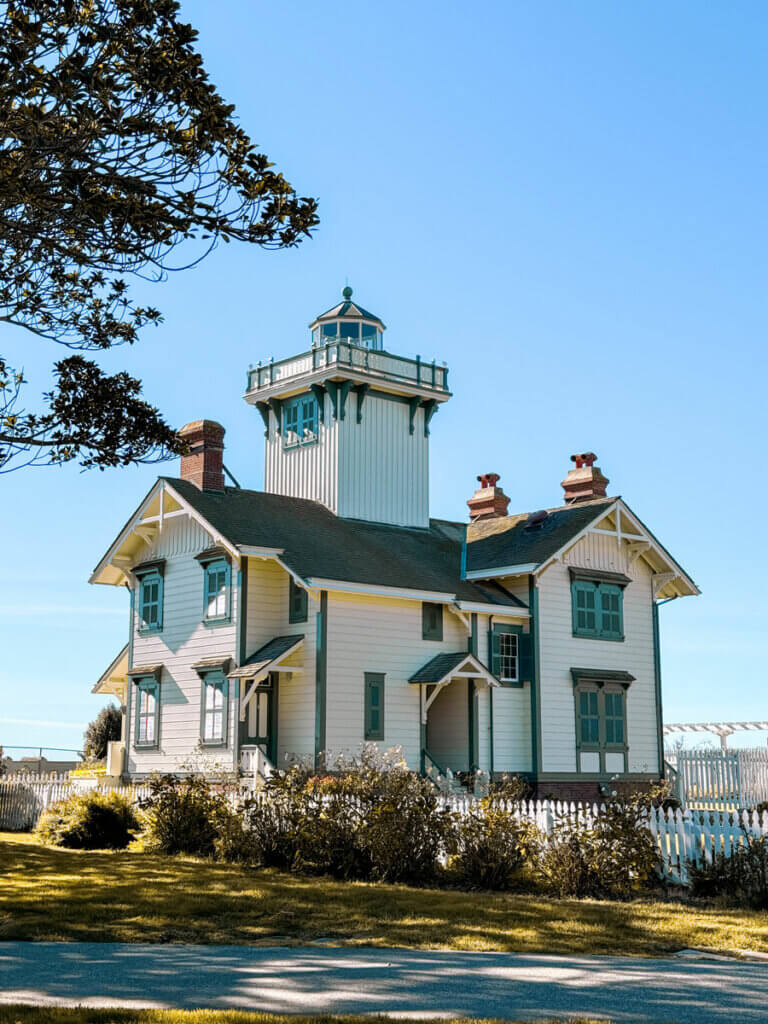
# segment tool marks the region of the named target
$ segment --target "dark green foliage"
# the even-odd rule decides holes
[[[689,865],[692,895],[700,897],[724,897],[728,903],[760,910],[768,910],[768,836],[757,838],[745,833],[745,843],[737,848],[728,856],[717,854],[710,863],[698,867],[694,864]]]
[[[525,862],[538,851],[538,831],[526,821],[520,821],[504,802],[492,796],[473,806],[466,815],[459,817],[456,826],[455,855],[451,867],[460,883],[472,887],[505,891],[514,885]]]
[[[649,807],[659,798],[656,792],[628,793],[610,800],[603,811],[591,820],[574,814],[559,822],[543,848],[539,868],[544,887],[559,896],[627,898],[648,885],[661,862],[656,842],[646,824]]]
[[[87,726],[83,740],[84,746],[83,753],[86,760],[101,760],[105,758],[107,753],[107,744],[111,741],[121,740],[122,714],[120,708],[111,704],[101,709],[96,718]]]
[[[123,849],[128,845],[139,826],[137,817],[130,802],[124,797],[116,793],[95,790],[87,793],[70,797],[52,806],[42,815],[36,830],[42,841],[48,845],[79,849]]]
[[[224,793],[216,791],[201,775],[191,775],[179,778],[170,774],[150,779],[150,795],[139,803],[143,818],[145,846],[148,850],[172,855],[181,853],[205,857],[215,856],[218,841],[226,837],[226,847],[234,850],[236,843],[232,808]]]
[[[239,240],[269,248],[291,247],[308,235],[317,222],[315,200],[299,198],[287,180],[257,151],[207,76],[196,48],[196,30],[180,20],[177,0],[0,0],[0,322],[23,327],[39,338],[94,352],[136,340],[142,327],[161,323],[160,311],[132,300],[126,279],[132,276],[156,281],[203,258],[220,241]],[[82,465],[105,467],[155,459],[184,449],[181,441],[154,407],[140,398],[141,383],[124,372],[106,376],[95,363],[77,355],[55,363],[56,381],[43,413],[29,412],[20,405],[23,376],[0,357],[0,467],[21,461],[57,463],[79,458]],[[182,244],[187,255],[170,259]]]

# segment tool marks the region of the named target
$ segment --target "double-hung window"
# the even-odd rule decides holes
[[[607,679],[600,679],[598,670],[585,676],[579,674],[586,670],[574,670],[575,684],[576,741],[578,770],[582,772],[613,775],[625,773],[627,769],[627,730],[626,685],[616,681],[616,677],[622,673],[606,673]]]
[[[152,563],[147,563],[134,569],[134,573],[138,581],[138,609],[139,631],[144,633],[161,631],[163,620],[163,606],[164,560]]]
[[[384,740],[384,685],[385,677],[383,673],[375,673],[367,672],[364,676],[364,737],[366,741]]]
[[[202,674],[201,711],[201,740],[204,746],[226,746],[228,739],[228,681],[221,671],[213,671]]]
[[[572,614],[573,636],[620,641],[624,639],[623,622],[623,588],[630,579],[619,574],[606,573],[605,578],[601,578],[599,573],[588,570],[571,569]]]
[[[214,625],[221,622],[229,622],[231,618],[231,566],[228,558],[221,548],[214,548],[196,556],[203,569],[203,623]]]
[[[283,408],[283,430],[285,447],[312,443],[317,440],[318,426],[318,406],[316,398],[312,395],[304,395],[294,399],[285,401]]]
[[[153,676],[135,678],[136,687],[135,704],[135,746],[146,748],[158,747],[159,732],[160,682]]]
[[[523,683],[532,679],[532,661],[530,635],[523,633],[522,627],[504,623],[495,623],[489,634],[489,646],[492,673],[503,685],[513,687],[522,687]]]

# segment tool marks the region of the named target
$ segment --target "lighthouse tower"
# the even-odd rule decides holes
[[[398,356],[383,349],[384,323],[352,300],[352,288],[344,287],[342,301],[310,323],[311,349],[289,358],[260,363],[249,371],[245,400],[259,410],[265,427],[265,491],[319,501],[341,517],[405,526],[426,528],[429,524],[429,425],[440,404],[450,398],[446,365]]]

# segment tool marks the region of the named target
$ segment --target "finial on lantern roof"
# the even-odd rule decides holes
[[[353,289],[347,284],[342,291],[343,298],[348,302],[351,298],[353,293]]]

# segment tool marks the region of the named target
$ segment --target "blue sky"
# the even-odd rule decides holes
[[[508,2],[367,4],[185,0],[183,14],[198,27],[206,66],[248,131],[301,193],[319,197],[321,226],[312,240],[285,254],[224,245],[195,269],[139,291],[166,315],[163,327],[145,332],[139,346],[106,354],[104,368],[131,370],[177,425],[203,416],[227,426],[227,463],[243,486],[262,487],[262,428],[257,414],[240,400],[249,363],[305,348],[311,318],[334,303],[347,277],[361,303],[384,318],[392,351],[448,361],[454,397],[432,422],[431,483],[433,515],[463,519],[478,472],[498,471],[514,512],[558,504],[571,452],[595,450],[614,494],[621,494],[698,582],[704,594],[662,609],[665,716],[668,720],[763,719],[768,715],[765,660],[765,558],[758,515],[766,503],[766,190],[768,151],[765,110],[767,9],[764,4]],[[158,473],[157,467],[82,473],[74,466],[28,470],[0,478],[4,547],[0,607],[0,743],[78,746],[83,727],[101,705],[89,689],[127,638],[127,600],[122,590],[87,585],[88,574]],[[3,351],[28,371],[30,400],[46,387],[54,348],[6,327],[0,334]]]

